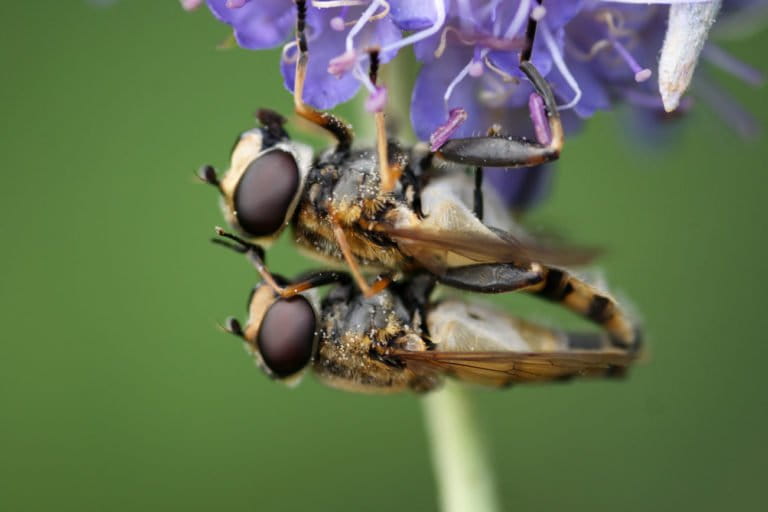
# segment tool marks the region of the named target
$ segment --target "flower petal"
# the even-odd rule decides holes
[[[235,38],[239,46],[249,49],[264,49],[276,47],[290,37],[295,23],[295,9],[292,2],[288,2],[284,0],[262,0],[246,3],[240,7],[232,8],[227,6],[228,0],[207,0],[208,7],[216,18],[233,27]]]
[[[389,0],[392,20],[402,30],[412,31],[423,30],[433,25],[437,19],[437,14],[433,0],[421,0],[417,1],[409,0]]]

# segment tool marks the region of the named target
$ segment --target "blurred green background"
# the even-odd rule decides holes
[[[293,391],[262,376],[237,342],[215,328],[229,313],[244,317],[245,299],[256,275],[245,261],[208,243],[213,226],[222,222],[212,190],[196,183],[193,173],[202,162],[223,166],[236,133],[253,125],[252,111],[263,105],[288,113],[292,108],[276,66],[277,54],[215,50],[228,31],[205,11],[185,15],[175,2],[125,0],[103,10],[81,2],[3,2],[0,6],[2,90],[0,221],[3,243],[0,284],[0,508],[4,510],[242,510],[435,509],[437,505],[418,396],[369,397],[330,390],[309,379]],[[503,504],[514,510],[756,509],[763,502],[766,471],[766,385],[763,375],[768,356],[765,331],[766,249],[764,218],[767,150],[764,137],[747,143],[726,129],[705,109],[698,109],[667,148],[635,145],[619,114],[599,114],[583,134],[569,141],[550,201],[534,215],[535,222],[557,227],[571,239],[597,243],[609,249],[603,266],[615,287],[630,296],[645,321],[650,338],[650,361],[634,369],[629,380],[471,392],[497,474]],[[768,120],[766,93],[720,77],[764,125]],[[726,47],[753,64],[765,65],[768,33]],[[274,270],[288,274],[308,265],[283,241],[271,256]],[[545,316],[549,310],[525,298],[504,298],[504,303]]]

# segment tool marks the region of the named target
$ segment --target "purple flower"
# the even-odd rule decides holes
[[[655,130],[662,130],[690,109],[693,102],[689,99],[683,102],[678,112],[671,115],[665,113],[656,80],[649,80],[665,35],[668,6],[631,5],[591,0],[565,27],[563,65],[557,67],[548,78],[557,96],[562,99],[572,98],[569,106],[573,106],[576,114],[583,118],[591,116],[595,111],[611,108],[621,103],[629,103],[638,118],[632,123],[641,128],[641,134],[649,135]],[[730,124],[745,135],[756,125],[737,105],[735,101],[730,101],[725,91],[712,91],[716,86],[699,73],[693,96],[707,96],[706,101]],[[705,59],[753,84],[762,84],[762,74],[732,58],[712,43],[708,43],[703,54]],[[725,0],[723,14],[739,12],[738,3],[753,5],[752,3]],[[656,133],[650,137],[656,140],[660,137]]]
[[[372,84],[366,72],[369,48],[379,48],[381,62],[387,62],[404,48],[411,46],[421,66],[411,97],[410,114],[414,130],[420,139],[444,142],[447,138],[484,135],[492,125],[500,125],[502,133],[540,139],[546,135],[541,111],[529,113],[532,86],[518,68],[529,18],[539,21],[531,58],[534,65],[552,86],[567,133],[572,132],[597,111],[628,103],[636,114],[634,123],[650,133],[668,125],[691,107],[693,100],[684,98],[679,113],[665,114],[654,73],[667,26],[668,4],[709,0],[546,0],[541,4],[535,0],[307,0],[307,33],[310,51],[304,100],[318,109],[329,109],[352,98],[363,84],[369,94],[365,107],[371,111],[384,110],[388,96],[385,84]],[[215,17],[232,27],[237,43],[246,49],[282,48],[281,67],[287,89],[293,89],[297,51],[294,35],[296,8],[292,0],[206,0]],[[547,173],[538,169],[491,170],[486,174],[510,204],[528,204],[543,191]],[[755,123],[700,71],[692,93],[713,105],[723,118],[744,132],[754,130]],[[750,22],[768,13],[763,0],[724,0],[721,23],[725,28],[744,23],[743,13],[750,12]],[[709,43],[702,53],[704,59],[752,83],[762,83],[762,75]],[[201,0],[180,0],[187,7]],[[461,110],[461,119],[449,115]]]
[[[305,102],[319,109],[329,109],[352,98],[360,87],[359,77],[352,73],[346,73],[335,76],[329,72],[329,65],[333,59],[346,53],[350,48],[387,47],[401,38],[400,31],[388,16],[378,18],[375,11],[359,24],[361,16],[367,11],[366,6],[346,5],[339,7],[326,7],[340,2],[308,2],[307,22],[310,53],[304,97]],[[253,49],[265,49],[283,45],[281,68],[286,88],[293,90],[297,52],[294,36],[296,13],[294,2],[286,0],[207,0],[209,8],[218,19],[232,26],[237,44],[244,48]],[[385,63],[394,56],[395,52],[383,52],[380,59]]]
[[[291,38],[296,21],[296,11],[292,2],[284,0],[260,0],[256,1],[220,0],[207,0],[208,7],[216,18],[223,22],[232,26],[237,44],[243,48],[256,50],[276,47]]]
[[[664,35],[667,7],[639,5],[627,5],[592,1],[564,28],[564,48],[560,64],[548,78],[557,96],[567,102],[566,107],[572,107],[579,117],[589,117],[599,110],[607,109],[617,102],[628,98],[627,91],[633,91],[635,96],[641,94],[658,96],[654,81],[650,80],[652,73],[651,68],[655,63]]]
[[[485,133],[492,124],[499,123],[505,133],[518,134],[525,128],[511,122],[506,113],[510,109],[526,106],[532,89],[518,68],[520,51],[523,47],[527,22],[536,3],[529,0],[515,0],[503,2],[483,2],[472,0],[457,1],[448,12],[446,21],[440,31],[416,42],[414,49],[417,57],[423,64],[414,88],[411,101],[411,119],[418,137],[425,139],[447,120],[449,111],[461,107],[467,112],[467,121],[455,132],[454,136],[467,136]],[[568,20],[578,12],[580,2],[569,0],[547,2],[546,14],[539,23],[549,25],[554,32],[558,32]],[[552,68],[551,54],[542,38],[537,37],[534,43],[532,61],[542,75],[546,76]]]
[[[499,125],[503,133],[534,138],[533,125],[529,119],[527,107],[532,88],[519,70],[519,56],[525,40],[526,24],[537,3],[527,0],[496,2],[484,2],[464,0],[453,4],[440,31],[416,42],[414,49],[417,57],[423,63],[411,96],[411,121],[418,137],[426,141],[449,120],[450,112],[460,108],[466,113],[466,120],[451,133],[454,138],[485,134],[492,125]],[[486,175],[508,205],[517,208],[529,207],[543,196],[548,184],[549,171],[541,166],[530,169],[489,169]],[[546,12],[540,22],[548,24],[555,33],[561,31],[564,24],[579,11],[580,1],[554,1],[546,2]],[[544,41],[538,36],[533,45],[532,62],[545,77],[552,68],[552,57]]]

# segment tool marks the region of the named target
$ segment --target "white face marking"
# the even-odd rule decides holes
[[[222,207],[225,216],[230,225],[237,226],[237,220],[233,202],[235,191],[247,168],[259,155],[267,151],[280,150],[291,154],[295,160],[300,174],[300,180],[297,192],[288,209],[281,229],[269,236],[258,238],[249,238],[251,242],[267,247],[276,240],[284,228],[289,222],[301,197],[306,179],[312,165],[313,151],[311,147],[303,143],[287,140],[270,147],[265,150],[263,146],[263,137],[260,129],[254,129],[243,133],[235,146],[231,156],[229,168],[221,180],[221,189],[223,197]]]

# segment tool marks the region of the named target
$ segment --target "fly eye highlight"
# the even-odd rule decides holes
[[[313,357],[316,337],[316,319],[314,309],[307,299],[301,296],[295,296],[288,299],[281,299],[275,302],[267,311],[261,324],[256,342],[258,350],[265,365],[276,377],[281,378],[287,377],[300,371],[308,365]]]
[[[274,234],[280,230],[285,221],[294,200],[299,192],[300,174],[295,158],[288,152],[280,150],[272,150],[257,157],[249,164],[238,184],[234,196],[234,208],[238,223],[243,230],[253,237],[262,237]]]

